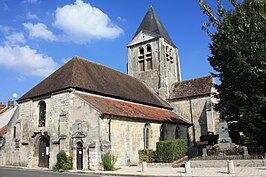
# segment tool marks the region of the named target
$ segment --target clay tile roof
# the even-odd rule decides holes
[[[207,95],[211,93],[211,89],[213,85],[213,78],[210,74],[209,76],[207,76],[190,80],[183,81],[174,83],[172,86],[172,87],[169,99],[181,99],[191,97]]]
[[[169,35],[155,11],[152,6],[151,6],[143,19],[138,29],[133,38],[140,32],[143,31],[151,32],[157,36],[161,36],[163,37],[169,42],[173,45],[175,46],[171,39]]]
[[[71,88],[97,94],[102,95],[113,97],[145,104],[172,109],[170,105],[162,99],[142,82],[139,80],[133,77],[117,71],[108,67],[83,59],[79,57],[75,57],[67,63],[44,80],[20,98],[18,102],[25,100],[59,91],[66,89]]]
[[[180,116],[169,110],[145,105],[141,104],[138,104],[126,101],[115,99],[104,97],[100,97],[98,96],[79,93],[75,93],[80,97],[99,111],[100,111],[102,115],[108,115],[127,118],[142,119],[158,121],[164,122],[168,122],[184,124],[190,124],[192,123],[188,120]]]
[[[8,126],[6,125],[1,128],[0,129],[0,137],[2,137],[6,134]]]

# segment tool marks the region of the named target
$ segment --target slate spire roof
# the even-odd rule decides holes
[[[160,20],[152,6],[151,5],[148,11],[142,21],[138,29],[133,38],[140,32],[143,31],[147,31],[152,33],[156,35],[156,36],[160,36],[164,37],[168,42],[170,42],[173,46],[174,44],[171,39],[168,33]]]
[[[138,103],[164,108],[171,109],[173,108],[170,105],[162,99],[153,91],[149,88],[141,81],[133,77],[120,72],[105,66],[90,61],[79,57],[75,57],[67,63],[56,71],[33,88],[19,99],[18,102],[20,102],[42,96],[48,95],[53,93],[71,88],[87,92],[110,97],[117,98]]]

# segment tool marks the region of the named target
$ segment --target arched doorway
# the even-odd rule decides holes
[[[50,154],[49,150],[50,152],[49,142],[47,138],[46,137],[42,137],[41,139],[40,137],[39,144],[39,165],[37,166],[42,167],[50,168],[49,167],[49,152]]]
[[[77,154],[76,152],[77,156],[77,170],[82,170],[83,168],[83,144],[80,142],[78,142],[77,145]]]

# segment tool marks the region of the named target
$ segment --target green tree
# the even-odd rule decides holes
[[[216,110],[224,110],[226,120],[230,123],[235,123],[235,127],[240,131],[243,132],[248,136],[255,139],[259,144],[266,144],[266,69],[266,0],[244,0],[241,4],[234,0],[229,0],[233,8],[231,11],[224,8],[220,0],[217,0],[217,10],[214,11],[204,0],[200,0],[200,5],[203,11],[208,16],[209,21],[204,24],[203,28],[211,39],[210,49],[211,55],[208,59],[211,65],[216,72],[214,74],[221,82],[217,86],[220,100]]]

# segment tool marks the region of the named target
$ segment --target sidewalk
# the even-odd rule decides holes
[[[124,167],[120,169],[115,171],[76,171],[72,170],[69,172],[76,172],[92,174],[108,175],[129,176],[147,176],[156,177],[154,176],[163,177],[171,177],[175,176],[192,177],[266,177],[266,167],[235,167],[235,173],[233,174],[228,174],[227,172],[227,168],[191,168],[191,174],[189,174],[185,173],[185,169],[183,168],[172,168],[168,167],[162,168],[148,168],[146,172],[141,172],[141,169],[138,167]]]

